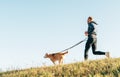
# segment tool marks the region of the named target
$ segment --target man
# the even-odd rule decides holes
[[[99,25],[97,23],[93,21],[92,17],[88,17],[87,24],[88,22],[88,31],[85,32],[85,35],[88,36],[88,37],[85,47],[84,59],[87,60],[88,58],[88,52],[91,46],[92,46],[92,51],[94,55],[104,55],[108,57],[109,59],[110,55],[109,57],[109,52],[96,51],[96,47],[97,39],[96,35],[97,35],[95,30],[95,28],[96,30],[95,25]]]

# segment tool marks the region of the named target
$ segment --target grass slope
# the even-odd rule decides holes
[[[105,59],[99,60],[89,61],[77,63],[63,65],[51,66],[47,67],[33,68],[22,70],[17,70],[11,71],[0,73],[0,77],[120,77],[120,58],[116,58],[112,59]]]

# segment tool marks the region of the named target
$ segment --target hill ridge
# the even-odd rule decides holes
[[[79,62],[78,62],[70,64],[59,65],[53,66],[44,67],[34,68],[27,69],[21,70],[16,70],[0,73],[0,77],[120,77],[120,58],[112,58],[108,59],[94,60],[91,61]]]

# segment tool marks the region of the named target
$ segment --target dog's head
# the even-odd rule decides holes
[[[50,54],[46,53],[44,57],[44,58],[48,58],[48,55]]]

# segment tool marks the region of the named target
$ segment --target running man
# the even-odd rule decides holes
[[[87,24],[88,22],[88,31],[85,32],[85,35],[89,37],[88,38],[85,46],[84,59],[87,60],[88,58],[88,52],[90,48],[91,47],[92,47],[92,51],[94,55],[104,55],[109,58],[110,57],[109,52],[96,51],[97,38],[96,35],[97,35],[95,30],[95,28],[96,30],[95,25],[99,25],[95,22],[94,22],[92,17],[88,17]]]

